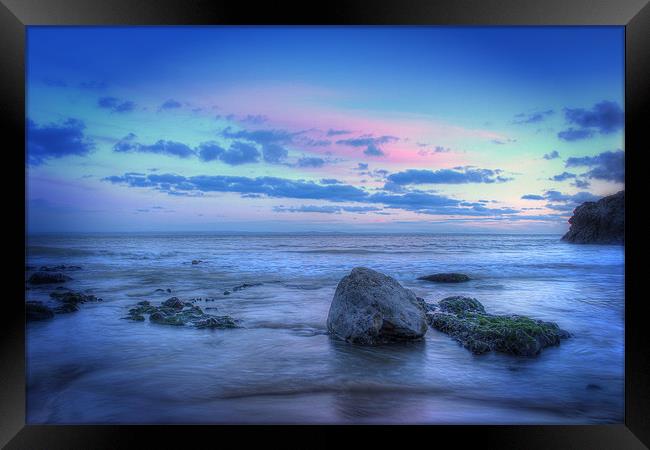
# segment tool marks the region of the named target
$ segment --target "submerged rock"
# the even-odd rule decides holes
[[[179,299],[177,297],[173,297],[169,299],[162,303],[162,306],[170,308],[178,309],[182,309],[184,307],[184,303]]]
[[[211,316],[204,320],[199,321],[194,325],[198,328],[237,328],[238,326],[233,318],[229,316]]]
[[[58,301],[62,304],[54,309],[54,313],[69,313],[79,311],[79,304],[90,302],[97,302],[102,301],[102,299],[90,294],[84,294],[80,292],[68,291],[60,291],[51,292],[50,297]]]
[[[37,321],[46,320],[50,319],[54,317],[54,311],[43,303],[39,301],[26,301],[26,321]]]
[[[76,303],[64,303],[64,304],[58,307],[54,308],[54,312],[60,314],[70,313],[75,312],[79,310],[79,308]]]
[[[399,341],[422,339],[427,330],[426,316],[422,305],[411,291],[402,287],[395,279],[367,268],[357,267],[352,270],[350,274],[342,278],[338,285],[331,304],[327,320],[327,327],[331,335],[349,342],[371,345]]]
[[[420,277],[418,277],[418,280],[431,281],[429,282],[452,283],[465,282],[470,280],[470,277],[464,274],[458,273],[438,273],[434,274]]]
[[[233,288],[232,291],[235,292],[251,287],[262,285],[262,283],[244,283],[240,285]]]
[[[561,239],[570,243],[585,244],[624,244],[625,198],[625,191],[621,191],[615,194],[605,197],[595,202],[585,202],[574,210],[573,215],[569,220],[571,226],[568,232]]]
[[[168,314],[161,311],[157,311],[150,315],[149,320],[154,323],[169,325],[180,326],[184,326],[185,322],[181,318],[176,315],[172,314]]]
[[[64,265],[55,265],[53,266],[41,266],[39,270],[42,271],[48,272],[57,271],[61,271],[65,270],[72,271],[80,270],[83,269],[79,266],[69,265],[68,266]]]
[[[124,319],[135,321],[145,321],[145,315],[149,315],[149,321],[156,324],[178,326],[190,326],[198,328],[238,328],[238,321],[229,316],[216,316],[204,313],[200,307],[190,302],[184,302],[176,297],[172,297],[164,302],[159,306],[154,306],[148,301],[142,301],[133,307],[129,309],[128,314]]]
[[[65,303],[77,304],[89,302],[95,302],[102,301],[102,299],[90,294],[84,294],[80,292],[68,291],[55,291],[50,294],[50,297],[62,302]]]
[[[44,272],[40,271],[32,274],[28,280],[32,284],[50,284],[63,283],[67,281],[71,280],[71,278],[61,273],[55,272]]]
[[[506,315],[502,316],[487,314],[482,304],[475,299],[467,297],[449,297],[440,301],[434,311],[427,314],[427,319],[432,327],[451,336],[475,354],[481,354],[491,351],[495,351],[524,356],[535,356],[545,347],[559,345],[561,340],[570,337],[569,333],[561,329],[555,323],[532,319],[526,316],[512,315]]]

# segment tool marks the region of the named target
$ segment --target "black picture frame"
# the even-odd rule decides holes
[[[154,439],[165,446],[180,445],[198,437],[218,445],[235,436],[239,445],[249,444],[263,432],[286,442],[290,439],[301,441],[305,447],[342,444],[351,431],[363,433],[378,443],[394,439],[423,439],[423,445],[478,443],[484,448],[519,449],[578,448],[599,449],[622,448],[643,448],[650,445],[650,354],[647,344],[650,340],[645,311],[646,296],[641,296],[641,277],[633,269],[642,268],[639,240],[641,197],[637,190],[642,175],[639,161],[648,145],[646,120],[650,115],[650,6],[646,0],[540,0],[348,1],[305,2],[301,5],[273,2],[258,4],[200,0],[0,0],[0,109],[3,115],[3,153],[8,162],[3,179],[6,197],[13,200],[5,224],[11,233],[5,281],[11,287],[10,294],[2,299],[2,345],[0,369],[0,444],[10,448],[125,448],[145,442],[151,447]],[[625,142],[626,148],[626,192],[625,424],[619,425],[561,426],[423,426],[416,427],[269,426],[31,426],[25,425],[25,341],[24,276],[21,265],[25,258],[25,226],[24,156],[25,106],[25,27],[31,25],[215,25],[220,24],[481,25],[623,25],[626,30]]]

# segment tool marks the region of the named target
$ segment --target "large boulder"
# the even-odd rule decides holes
[[[427,330],[427,323],[424,309],[413,292],[404,288],[395,279],[368,268],[358,267],[340,280],[330,307],[327,322],[328,331],[334,336],[349,342],[371,345],[399,341],[422,339]]]
[[[595,202],[586,202],[579,206],[575,209],[573,215],[569,220],[571,226],[569,230],[562,238],[562,240],[573,243],[584,244],[624,244],[625,192],[621,191],[616,194],[605,197]]]

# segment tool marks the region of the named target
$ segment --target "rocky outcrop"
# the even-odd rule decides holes
[[[184,302],[175,296],[163,302],[160,306],[154,306],[148,301],[142,301],[130,309],[127,316],[123,318],[140,322],[145,321],[145,315],[149,315],[149,322],[162,325],[181,326],[190,326],[198,328],[211,328],[215,329],[234,328],[239,328],[238,321],[229,316],[216,316],[204,313],[200,307],[192,304],[191,302]]]
[[[444,283],[456,283],[469,281],[470,277],[464,274],[458,273],[439,273],[420,277],[417,279],[426,281]]]
[[[495,315],[487,314],[483,305],[475,299],[467,297],[456,296],[446,298],[440,301],[437,306],[431,305],[431,311],[427,313],[427,319],[432,327],[449,335],[475,354],[481,354],[492,351],[496,351],[521,356],[534,356],[540,353],[543,348],[550,346],[559,345],[561,340],[570,337],[569,333],[561,329],[555,323],[532,319],[528,317],[516,315]]]
[[[71,280],[71,278],[61,273],[55,272],[50,272],[40,271],[32,274],[28,280],[32,284],[36,285],[45,284],[52,284],[63,283],[67,281]]]
[[[586,202],[579,206],[575,209],[573,215],[569,220],[571,226],[569,230],[561,239],[570,243],[584,244],[624,244],[625,195],[625,191],[621,191],[616,194],[605,197],[595,202]]]
[[[421,303],[411,291],[402,287],[395,279],[367,268],[357,267],[352,270],[350,274],[341,279],[334,294],[327,320],[327,327],[331,335],[348,342],[371,345],[399,341],[416,340],[422,338],[427,330],[425,311]]]

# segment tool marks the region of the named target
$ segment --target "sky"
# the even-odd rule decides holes
[[[562,233],[569,228],[567,221],[575,206],[624,189],[624,27],[49,27],[31,26],[27,28],[26,203],[28,232],[161,231],[284,232],[419,232]]]

